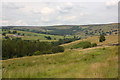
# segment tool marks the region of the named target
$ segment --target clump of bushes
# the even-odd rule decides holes
[[[64,52],[64,47],[60,46],[54,46],[52,49],[52,51],[53,53]]]
[[[91,43],[87,41],[83,41],[85,42],[81,42],[74,46],[72,47],[75,48],[84,48],[82,49],[87,48],[91,47]]]
[[[72,42],[78,40],[82,39],[81,38],[75,37],[73,38],[69,38],[59,39],[59,41],[53,42],[51,43],[56,46],[59,45]]]
[[[37,51],[33,53],[35,54],[33,55],[37,55],[48,54],[52,54],[52,51]]]
[[[105,50],[105,47],[102,49]]]
[[[104,35],[102,35],[104,34],[100,35],[99,42],[102,42],[106,40]]]
[[[60,52],[64,52],[64,47],[60,46],[56,46],[52,47],[52,50],[46,51],[38,51],[34,52],[34,55],[38,55],[47,54],[51,54]]]
[[[83,41],[79,43],[78,44],[73,46],[72,48],[82,48],[83,49],[93,47],[97,46],[97,44],[96,43],[92,43],[87,41]]]
[[[98,45],[96,43],[92,43],[91,46],[92,47],[96,47]]]

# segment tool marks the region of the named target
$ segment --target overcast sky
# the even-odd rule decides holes
[[[36,2],[34,0],[30,0],[35,2],[15,2],[18,0],[16,0],[10,2],[6,0],[3,2],[2,3],[2,12],[0,9],[0,11],[2,14],[2,20],[0,20],[0,23],[2,23],[2,25],[35,25],[39,26],[54,25],[69,25],[92,24],[100,24],[116,22],[118,21],[118,4],[117,0],[104,0],[100,2],[94,2],[94,0],[87,2],[88,1],[84,2],[81,1],[77,2],[73,0],[69,1],[60,1],[56,2],[55,0],[53,1],[42,1]]]

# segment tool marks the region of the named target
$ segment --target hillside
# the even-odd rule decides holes
[[[11,30],[7,29],[2,29],[2,33],[5,33],[7,35],[1,37],[4,39],[5,39],[5,36],[7,36],[12,39],[13,37],[13,39],[16,38],[21,38],[23,40],[36,40],[43,41],[47,41],[51,42],[52,41],[56,41],[60,39],[63,39],[65,37],[60,35],[54,35],[46,34],[31,32],[27,31],[15,30],[9,29]],[[66,36],[66,38],[73,38],[73,36]],[[51,39],[47,39],[46,37],[51,37]],[[16,33],[14,33],[12,32],[16,31]],[[1,30],[0,29],[0,31],[1,31]]]
[[[106,37],[106,41],[102,42],[103,43],[99,42],[99,36],[88,37],[87,39],[83,39],[79,40],[66,44],[62,44],[61,46],[63,46],[67,49],[69,49],[74,45],[82,41],[90,41],[92,43],[97,43],[97,45],[102,45],[109,44],[118,43],[118,36],[116,35],[112,36],[114,35],[109,35],[111,36],[104,36]]]
[[[73,51],[65,52],[59,55],[43,56],[37,56],[27,57],[15,59],[7,60],[3,61],[3,78],[116,78],[118,74],[118,56],[117,47],[111,47],[107,48],[100,48],[92,50],[80,51]],[[17,69],[17,73],[16,71]]]
[[[41,26],[3,26],[3,29],[9,29],[16,30],[27,31],[32,32],[45,34],[56,35],[60,35],[64,36],[62,35],[66,36],[69,35],[84,36],[91,36],[96,35],[96,36],[100,34],[109,35],[117,35],[118,33],[118,24],[116,23],[112,24],[97,24],[93,25],[95,24],[91,25],[67,25],[51,26],[43,26],[45,27]]]
[[[66,48],[65,52],[61,53],[44,55],[32,56],[28,56],[20,58],[9,59],[7,60],[3,60],[3,67],[2,65],[3,73],[3,78],[117,78],[118,76],[118,46],[104,46],[91,48],[85,49],[70,49],[69,45],[70,46],[74,45],[80,42],[82,40],[79,40],[74,42],[62,45],[63,46]],[[107,36],[106,38],[106,42],[105,42],[100,43],[96,42],[101,45],[112,43],[111,44],[119,42],[116,40],[117,36]],[[98,39],[98,37],[90,37],[87,39],[83,39],[86,40],[90,40],[94,42],[95,40],[92,39]],[[113,40],[110,40],[111,39]],[[109,43],[106,43],[107,42]]]

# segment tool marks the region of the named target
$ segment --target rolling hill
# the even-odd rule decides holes
[[[118,76],[118,46],[104,46],[91,48],[85,49],[70,49],[69,45],[70,46],[74,45],[82,41],[83,40],[79,40],[71,43],[60,45],[65,47],[66,51],[61,53],[55,54],[42,55],[34,56],[28,56],[20,58],[16,58],[5,60],[3,60],[3,64],[2,69],[3,69],[2,74],[3,78],[117,78]],[[106,42],[109,42],[107,43],[104,42],[100,43],[98,41],[98,44],[103,44],[101,45],[117,43],[118,41],[113,39],[117,38],[117,36],[112,36],[112,39],[110,35],[109,37],[106,38]],[[97,39],[99,38],[97,37],[90,37],[87,39],[82,39],[88,41],[90,40],[94,42],[93,39]],[[113,41],[108,40],[111,38]],[[96,42],[98,40],[94,41]]]
[[[103,34],[106,35],[117,35],[118,33],[118,24],[116,23],[113,24],[97,24],[93,25],[95,24],[91,25],[67,25],[51,26],[3,26],[3,29],[5,29],[18,30],[25,31],[39,33],[45,34],[56,35],[60,35],[65,36],[69,35],[84,36],[90,36]]]
[[[3,33],[6,33],[6,36],[3,36],[4,39],[7,36],[11,36],[16,35],[17,37],[19,33],[21,35],[25,35],[21,37],[23,41],[24,40],[34,40],[38,41],[40,38],[40,41],[52,41],[56,41],[60,39],[70,38],[79,37],[84,37],[79,39],[81,40],[72,41],[72,42],[60,45],[64,47],[65,51],[63,52],[58,53],[54,54],[46,54],[40,55],[34,56],[36,55],[31,56],[27,56],[16,58],[4,60],[2,60],[2,77],[5,78],[118,78],[118,47],[120,46],[112,45],[118,43],[118,25],[117,23],[113,24],[107,24],[89,25],[69,25],[49,26],[23,26],[3,26],[2,31],[3,29]],[[71,48],[75,45],[83,41],[88,41],[92,43],[97,43],[98,46],[90,48],[84,49],[79,48],[75,49]],[[104,34],[106,39],[104,42],[99,42],[99,36],[100,34]],[[53,39],[49,40],[48,40],[44,37],[49,36]],[[13,30],[18,32],[14,34],[13,35]],[[9,33],[10,30],[12,33]]]

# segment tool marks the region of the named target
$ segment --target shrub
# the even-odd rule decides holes
[[[49,36],[43,36],[47,39],[50,40],[53,39]]]
[[[13,34],[16,34],[17,32],[18,31],[13,31]]]
[[[3,36],[6,36],[6,33],[2,33]]]
[[[38,55],[45,54],[52,54],[52,51],[41,51],[43,52],[39,51],[34,52],[34,55]]]
[[[104,35],[100,35],[99,42],[102,42],[106,40]]]
[[[105,50],[105,47],[102,49]]]
[[[21,33],[18,33],[19,36]]]
[[[76,45],[72,47],[74,48],[83,48],[83,49],[91,47],[91,43],[87,41],[84,41],[79,43]]]
[[[56,46],[52,48],[52,51],[53,53],[64,52],[64,47],[60,46]]]
[[[59,41],[53,42],[51,43],[56,46],[59,45],[72,42],[78,40],[82,39],[80,38],[66,38],[62,39],[59,39]]]
[[[11,31],[8,31],[8,33],[11,33]]]
[[[91,46],[92,47],[96,47],[98,45],[96,43],[92,43]]]
[[[83,46],[83,49],[91,47],[91,43],[89,42],[85,42]]]
[[[11,39],[7,36],[5,36],[5,39]]]

